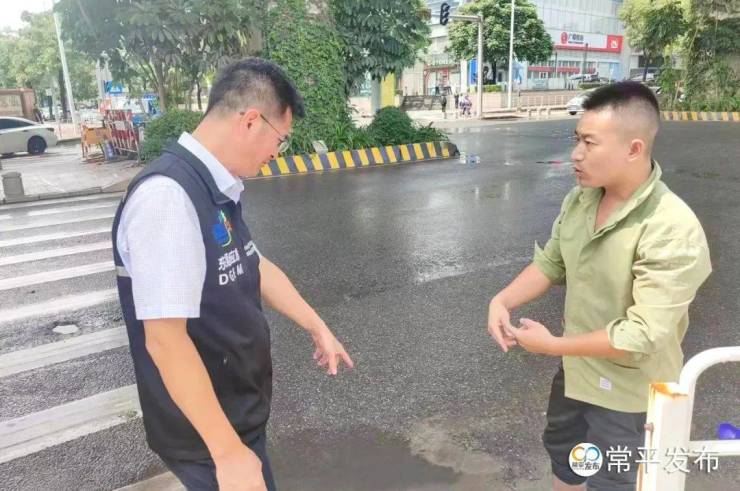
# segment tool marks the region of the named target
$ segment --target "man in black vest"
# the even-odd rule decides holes
[[[227,66],[219,75],[211,91],[208,110],[192,135],[185,133],[131,182],[113,224],[113,247],[118,276],[119,295],[130,342],[148,444],[189,490],[260,491],[276,489],[265,450],[265,429],[270,409],[272,373],[269,329],[262,310],[262,300],[309,332],[315,344],[314,359],[333,376],[342,362],[351,368],[354,364],[339,341],[278,267],[260,254],[243,219],[240,196],[244,188],[241,178],[255,176],[263,165],[287,148],[293,117],[304,116],[303,100],[285,73],[273,63],[252,57]]]

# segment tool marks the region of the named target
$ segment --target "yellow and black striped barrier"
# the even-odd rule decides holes
[[[448,158],[459,155],[458,149],[454,144],[447,142],[427,142],[393,146],[376,147],[370,148],[330,152],[323,154],[296,155],[278,158],[270,162],[261,169],[257,177],[268,177],[345,169],[370,167]]]
[[[668,121],[717,121],[740,122],[740,112],[708,112],[686,111],[662,111],[662,119]]]

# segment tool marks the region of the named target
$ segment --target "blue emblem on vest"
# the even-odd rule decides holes
[[[213,235],[217,243],[223,247],[229,246],[232,242],[232,226],[226,214],[222,210],[218,210],[218,223],[213,225],[212,230]]]

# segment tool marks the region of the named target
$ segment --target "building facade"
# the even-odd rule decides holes
[[[528,0],[537,7],[537,12],[553,42],[553,54],[547,62],[530,64],[525,61],[514,61],[514,81],[516,89],[561,89],[577,85],[573,78],[584,73],[593,74],[605,79],[620,80],[629,76],[638,66],[638,56],[633,54],[625,38],[624,27],[619,18],[619,10],[623,4],[623,0]],[[420,55],[420,61],[412,68],[405,70],[398,87],[408,94],[433,94],[437,87],[449,87],[453,91],[464,91],[475,82],[475,62],[457,62],[446,50],[448,43],[448,26],[439,26],[439,10],[443,0],[428,0],[427,4],[432,13],[430,21],[431,33],[431,43],[426,53]],[[499,69],[497,74],[484,73],[485,83],[506,83],[508,76],[506,69]],[[467,0],[448,0],[452,14]],[[490,64],[484,62],[484,72],[488,72]]]

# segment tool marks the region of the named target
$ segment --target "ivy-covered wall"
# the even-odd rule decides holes
[[[352,124],[347,102],[342,43],[322,2],[299,0],[277,0],[269,6],[264,28],[264,56],[282,66],[295,82],[306,103],[306,117],[294,125],[292,152],[299,153],[312,151],[311,140],[325,140],[336,131],[336,127]]]

